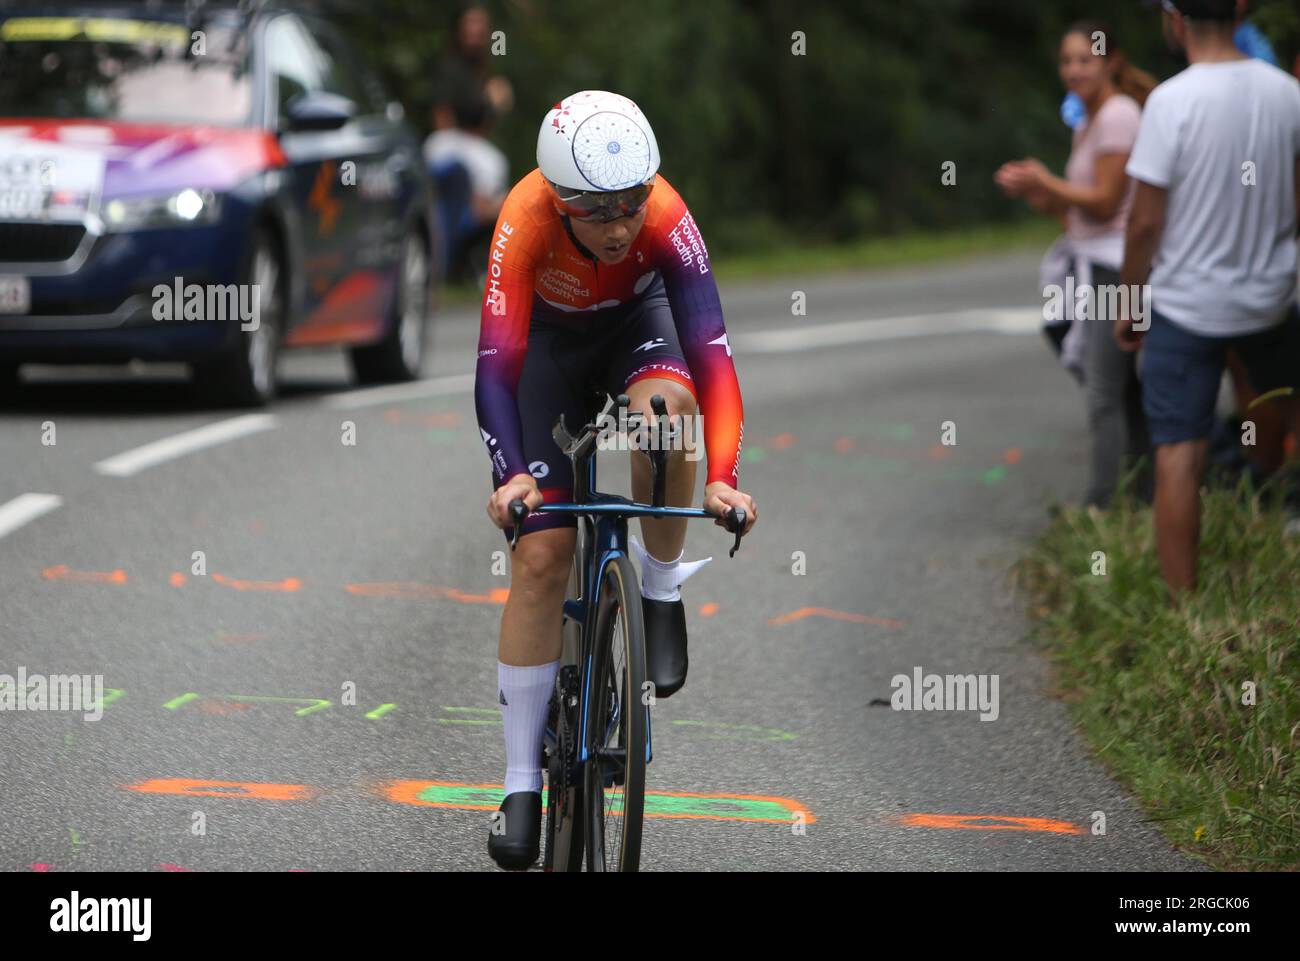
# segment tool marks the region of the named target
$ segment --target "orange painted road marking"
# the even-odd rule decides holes
[[[169,582],[171,586],[179,588],[186,585],[188,578],[184,573],[178,572],[173,572],[169,577]]]
[[[995,815],[954,815],[914,813],[901,816],[898,823],[907,826],[947,829],[991,830],[1011,830],[1069,834],[1085,834],[1084,828],[1067,821],[1027,817],[1015,817]]]
[[[446,593],[444,589],[433,585],[410,582],[375,582],[349,584],[344,587],[349,593],[361,596],[386,597],[427,598],[441,598]]]
[[[805,607],[785,615],[779,616],[768,620],[769,625],[780,625],[811,616],[817,616],[859,623],[864,623],[893,628],[900,628],[906,626],[905,621],[840,611],[818,607]]]
[[[1020,463],[1022,456],[1022,452],[1021,448],[1013,447],[1006,450],[1003,455],[1006,463],[1014,465]]]
[[[127,575],[125,571],[120,569],[106,572],[80,571],[73,571],[66,565],[59,565],[42,569],[42,576],[48,580],[123,584],[127,582]]]
[[[700,616],[707,617],[713,616],[719,610],[719,605],[714,602],[709,602],[702,605],[699,609]]]
[[[509,588],[494,588],[485,595],[468,594],[453,588],[447,591],[448,598],[464,603],[474,603],[505,604],[509,595]]]
[[[143,781],[136,784],[126,785],[127,789],[143,793],[263,799],[270,800],[307,800],[315,796],[316,790],[306,785],[224,781],[181,778],[161,778]]]
[[[954,454],[951,448],[943,445],[932,445],[927,452],[927,456],[933,460],[942,460],[950,457]]]
[[[770,446],[775,449],[787,449],[794,445],[795,439],[795,435],[789,432],[784,432],[771,439]]]
[[[848,436],[840,436],[834,443],[834,449],[839,453],[847,453],[855,447],[856,443],[856,439]]]
[[[212,573],[211,577],[214,582],[240,591],[295,592],[300,590],[302,583],[298,578],[287,578],[282,581],[254,581],[228,578],[218,573]]]
[[[375,582],[348,584],[345,589],[350,593],[361,596],[408,598],[449,599],[464,603],[491,604],[505,604],[509,594],[509,588],[493,588],[486,594],[474,594],[463,592],[456,588],[445,588],[434,585],[415,582]]]

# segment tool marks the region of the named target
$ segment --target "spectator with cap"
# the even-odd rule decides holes
[[[1236,0],[1172,0],[1170,33],[1187,54],[1189,67],[1153,90],[1126,170],[1138,183],[1127,231],[1122,283],[1149,286],[1149,330],[1138,329],[1127,316],[1116,319],[1113,332],[1122,350],[1144,348],[1140,361],[1144,407],[1156,449],[1155,520],[1159,561],[1164,578],[1174,596],[1196,588],[1200,523],[1199,492],[1219,386],[1229,347],[1236,352],[1254,388],[1261,393],[1300,385],[1300,313],[1296,304],[1296,235],[1300,209],[1300,82],[1280,69],[1242,54],[1235,44]],[[1293,430],[1300,427],[1300,399],[1293,395],[1276,399]]]

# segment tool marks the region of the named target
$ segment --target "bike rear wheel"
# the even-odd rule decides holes
[[[607,564],[598,589],[587,729],[588,761],[584,771],[587,862],[590,871],[638,871],[641,845],[646,763],[647,707],[641,701],[645,675],[644,625],[638,577],[629,558],[619,555]]]

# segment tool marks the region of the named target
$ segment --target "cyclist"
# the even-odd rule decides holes
[[[707,250],[685,202],[658,172],[660,156],[653,130],[635,103],[615,93],[592,90],[575,93],[550,109],[538,131],[538,167],[515,185],[506,199],[493,235],[478,347],[475,400],[481,434],[492,463],[493,493],[487,505],[488,517],[510,537],[509,503],[518,497],[531,507],[572,498],[572,466],[551,437],[552,426],[561,412],[572,431],[591,421],[594,391],[629,395],[632,411],[651,418],[650,397],[660,393],[666,401],[671,423],[691,431],[683,419],[700,415],[708,466],[703,507],[720,516],[733,506],[747,510],[746,533],[757,519],[754,499],[736,488],[743,427],[742,401]],[[500,633],[498,674],[507,756],[503,823],[489,837],[489,853],[502,867],[526,868],[540,853],[541,746],[562,645],[562,606],[576,543],[575,518],[533,513],[523,523]],[[648,677],[658,698],[669,696],[683,685],[687,669],[685,617],[679,586],[709,560],[684,562],[685,517],[641,519],[643,545],[630,539],[641,563]],[[695,460],[687,449],[669,451],[665,495],[667,505],[690,506],[695,490]],[[649,456],[632,452],[632,495],[641,502],[651,499]]]

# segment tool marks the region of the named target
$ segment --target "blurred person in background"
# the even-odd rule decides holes
[[[513,106],[513,91],[509,80],[492,69],[490,44],[492,35],[490,15],[483,6],[471,5],[462,10],[456,20],[449,49],[440,62],[435,83],[435,111],[439,105],[451,109],[456,101],[468,91],[482,94],[487,100],[493,117],[499,118],[509,113]]]
[[[445,242],[444,276],[453,277],[468,276],[481,286],[487,260],[487,247],[491,232],[508,190],[508,162],[505,154],[487,136],[492,121],[491,108],[483,92],[463,86],[452,105],[439,104],[434,107],[434,131],[424,143],[424,158],[430,173],[438,187],[438,204]]]
[[[1141,361],[1144,406],[1156,448],[1155,534],[1162,573],[1174,597],[1196,587],[1200,524],[1199,492],[1226,354],[1232,347],[1254,389],[1265,393],[1300,382],[1300,314],[1296,302],[1296,235],[1300,209],[1300,82],[1280,69],[1243,55],[1235,43],[1236,0],[1173,0],[1171,33],[1186,52],[1190,66],[1158,87],[1149,97],[1127,171],[1138,183],[1127,231],[1122,279],[1126,285],[1150,285],[1149,330],[1135,329],[1127,317],[1115,320],[1114,337],[1129,352],[1144,344]],[[1293,395],[1273,399],[1294,430],[1300,427],[1300,399]]]
[[[1142,105],[1156,81],[1127,60],[1110,29],[1099,22],[1081,21],[1068,28],[1060,43],[1060,79],[1081,106],[1064,179],[1054,175],[1036,158],[1007,162],[993,178],[1008,196],[1020,197],[1045,214],[1061,219],[1067,232],[1049,254],[1049,261],[1061,263],[1059,285],[1065,289],[1065,273],[1073,275],[1077,293],[1119,284],[1126,218],[1133,201],[1133,184],[1124,170],[1139,128]],[[1113,317],[1104,316],[1108,296],[1093,296],[1092,307],[1064,304],[1071,325],[1058,324],[1055,339],[1062,352],[1062,363],[1083,375],[1092,443],[1090,478],[1084,503],[1102,508],[1110,503],[1123,472],[1149,457],[1149,442],[1134,357],[1118,349],[1111,335]],[[1149,496],[1149,472],[1139,479],[1139,494]]]
[[[1240,358],[1230,349],[1227,354],[1226,381],[1221,409],[1224,416],[1216,417],[1208,454],[1209,462],[1225,471],[1231,479],[1246,469],[1257,482],[1282,462],[1288,450],[1295,451],[1296,436],[1288,433],[1281,411],[1270,405],[1252,406],[1259,395],[1252,387]],[[1249,12],[1249,0],[1235,0],[1236,25],[1233,36],[1234,44],[1242,54],[1276,66],[1282,66],[1270,42],[1258,27],[1246,18]],[[1186,56],[1177,32],[1179,14],[1172,0],[1145,0],[1145,6],[1161,9],[1162,34],[1170,51],[1185,64]],[[1242,421],[1247,419],[1255,425],[1255,443],[1246,447],[1240,443]],[[1300,77],[1300,59],[1295,73]]]

